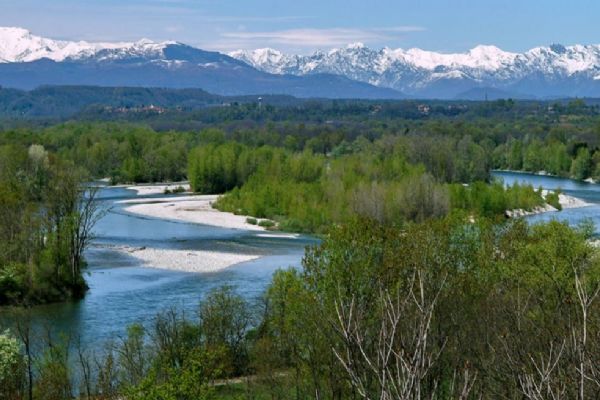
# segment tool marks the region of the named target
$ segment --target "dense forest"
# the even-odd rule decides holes
[[[245,301],[232,286],[215,289],[201,301],[194,317],[172,308],[156,316],[151,326],[130,325],[127,336],[113,339],[100,354],[81,347],[68,331],[61,337],[33,333],[28,308],[14,308],[14,327],[0,335],[0,398],[57,400],[66,398],[183,400],[190,399],[497,399],[588,399],[600,397],[600,308],[600,261],[589,224],[573,227],[557,222],[529,225],[526,221],[504,218],[505,211],[518,208],[530,210],[549,202],[558,207],[556,195],[544,197],[538,188],[517,185],[510,187],[489,178],[492,168],[548,173],[577,179],[600,178],[600,117],[596,106],[580,100],[560,103],[499,101],[477,103],[309,101],[291,105],[237,103],[193,110],[172,109],[139,111],[90,108],[70,122],[6,121],[0,139],[0,303],[22,305],[78,298],[85,294],[83,250],[91,238],[91,227],[102,214],[88,181],[108,177],[113,184],[188,180],[196,193],[224,194],[215,205],[219,209],[275,221],[282,230],[317,233],[322,242],[306,249],[301,268],[278,271],[259,302]]]

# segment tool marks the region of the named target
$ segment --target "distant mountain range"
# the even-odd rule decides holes
[[[300,76],[323,73],[337,74],[355,80],[400,91],[412,97],[453,99],[457,98],[483,100],[487,94],[489,98],[508,97],[521,98],[600,97],[600,45],[587,45],[538,47],[523,53],[510,53],[493,46],[478,46],[465,53],[446,54],[415,49],[404,50],[386,48],[375,50],[358,43],[326,52],[319,51],[309,55],[288,55],[272,49],[260,49],[252,51],[238,51],[228,54],[263,71],[276,74],[290,74]]]
[[[36,36],[22,28],[0,28],[0,86],[29,90],[44,85],[79,85],[184,88],[199,88],[218,95],[243,95],[282,94],[300,97],[387,99],[414,98],[462,99],[477,100],[503,98],[531,98],[600,97],[600,45],[587,45],[538,47],[523,53],[510,53],[493,46],[478,46],[466,53],[446,54],[414,49],[371,49],[359,43],[327,52],[319,51],[309,55],[288,55],[272,49],[233,52],[228,54],[206,51],[175,42],[157,42],[142,40],[137,42],[103,43],[60,41]]]
[[[348,98],[383,98],[396,99],[405,97],[393,89],[379,87],[334,74],[313,74],[305,77],[290,75],[273,74],[261,71],[243,62],[222,53],[206,51],[175,42],[164,42],[158,43],[146,40],[130,43],[99,43],[58,41],[37,36],[22,28],[0,28],[0,86],[29,90],[44,85],[81,85],[180,88],[200,88],[212,93],[221,95],[284,94],[299,97]]]

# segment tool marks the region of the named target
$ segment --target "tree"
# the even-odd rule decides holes
[[[25,362],[21,354],[20,344],[16,338],[12,336],[8,330],[0,334],[0,397],[4,399],[18,399],[21,395],[25,379]]]
[[[199,313],[200,319],[200,329],[205,344],[209,350],[217,350],[221,348],[225,348],[231,360],[231,373],[236,375],[244,373],[248,357],[248,351],[246,345],[246,335],[252,320],[252,316],[245,301],[228,285],[211,291],[201,304]]]
[[[587,148],[581,148],[577,151],[577,155],[572,162],[571,169],[571,176],[575,179],[582,180],[589,177],[591,174],[592,161],[590,153]]]

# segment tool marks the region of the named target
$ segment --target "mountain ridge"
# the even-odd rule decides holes
[[[397,91],[387,88],[382,88],[334,74],[313,74],[305,77],[292,75],[270,74],[256,69],[248,64],[222,53],[202,50],[177,42],[154,42],[146,39],[135,42],[97,43],[53,40],[34,35],[22,28],[0,28],[0,84],[7,87],[28,90],[45,85],[81,85],[117,87],[124,86],[178,88],[200,88],[219,95],[279,94],[300,97],[387,99],[397,99],[406,97]]]
[[[578,45],[566,46],[560,45],[540,46],[521,53],[508,52],[491,45],[480,45],[462,53],[442,53],[413,48],[406,50],[386,47],[376,50],[359,43],[326,51],[317,51],[309,55],[286,54],[270,48],[230,52],[229,55],[266,72],[303,76],[315,73],[334,73],[382,87],[392,88],[414,97],[429,95],[450,99],[469,89],[489,87],[509,93],[532,93],[531,97],[594,96],[600,95],[600,45]],[[586,84],[594,86],[585,88]]]
[[[572,97],[600,97],[600,45],[555,45],[537,47],[521,53],[509,52],[492,45],[480,45],[462,53],[442,53],[413,48],[405,50],[388,48],[372,49],[360,43],[306,55],[286,54],[270,48],[224,53],[203,50],[174,41],[157,42],[147,39],[131,42],[95,42],[54,40],[35,35],[23,28],[0,28],[0,85],[29,90],[41,85],[80,85],[199,88],[221,95],[282,94],[300,97],[349,98],[428,98],[451,99],[478,96],[486,90],[509,97],[538,99]]]

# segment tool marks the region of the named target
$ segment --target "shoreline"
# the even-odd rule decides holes
[[[597,184],[598,182],[591,177],[581,180],[549,173],[545,171],[541,171],[535,172],[518,170],[502,169],[494,169],[489,172],[506,172],[520,174],[554,178],[563,179],[568,179],[577,182],[587,183],[592,184]]]
[[[299,235],[271,233],[264,227],[247,223],[247,216],[242,216],[227,212],[223,212],[213,208],[212,204],[218,199],[220,195],[195,195],[187,194],[156,196],[164,193],[166,189],[172,190],[181,187],[189,191],[189,184],[182,182],[148,185],[125,186],[136,193],[137,197],[115,201],[124,211],[135,216],[154,218],[162,220],[203,225],[245,231],[260,237],[278,236],[295,239]],[[223,251],[203,250],[166,249],[149,247],[135,247],[125,245],[109,247],[115,251],[138,259],[144,267],[194,273],[211,273],[221,271],[238,264],[258,259],[264,255],[245,253],[232,253]]]
[[[206,225],[230,229],[234,229],[250,231],[266,231],[266,228],[248,223],[247,220],[248,216],[237,215],[227,212],[223,212],[213,208],[212,204],[218,199],[219,195],[186,195],[182,196],[176,196],[149,198],[137,198],[118,201],[118,204],[124,205],[124,211],[137,215],[174,221]]]
[[[592,203],[588,203],[583,200],[576,197],[560,193],[558,197],[559,203],[561,206],[560,210],[547,203],[543,206],[539,206],[529,211],[523,209],[507,210],[505,213],[508,218],[515,218],[522,217],[550,212],[559,212],[563,210],[587,207],[593,205]],[[547,195],[554,192],[544,189],[541,196],[545,199]]]
[[[260,255],[234,253],[230,253],[221,251],[197,250],[167,249],[160,249],[148,247],[134,247],[126,245],[117,245],[115,246],[106,246],[106,248],[134,257],[142,262],[142,267],[193,273],[211,273],[218,272],[238,264],[258,259]]]
[[[191,188],[189,182],[185,181],[180,182],[159,183],[155,184],[146,184],[132,185],[122,186],[129,190],[135,191],[138,196],[146,196],[162,194],[169,194],[165,191],[175,192],[179,190],[179,193],[191,193]]]

